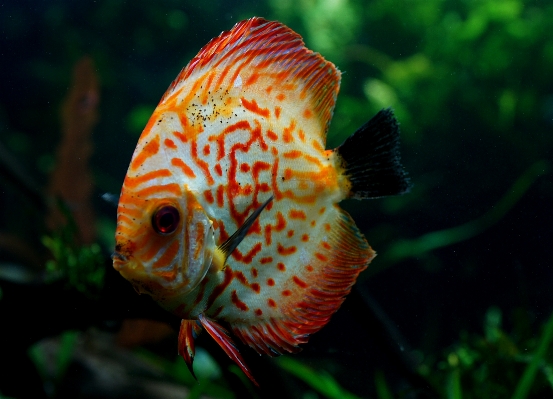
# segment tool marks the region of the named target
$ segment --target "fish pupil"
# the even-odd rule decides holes
[[[156,210],[152,218],[152,225],[155,231],[159,234],[165,235],[173,233],[177,229],[180,219],[179,211],[173,206],[169,205],[166,205]]]

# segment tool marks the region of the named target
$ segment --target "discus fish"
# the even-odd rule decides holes
[[[340,85],[340,73],[333,64],[305,47],[301,37],[281,23],[251,17],[209,42],[178,75],[161,99],[138,141],[121,191],[117,213],[116,247],[112,265],[141,293],[145,293],[182,320],[177,348],[193,374],[194,338],[204,328],[255,384],[254,378],[233,341],[230,332],[259,353],[272,356],[297,351],[309,336],[323,327],[340,306],[360,273],[376,255],[350,216],[336,204],[346,198],[372,198],[407,192],[410,183],[399,161],[399,129],[391,109],[382,110],[336,149],[325,149],[326,136]]]

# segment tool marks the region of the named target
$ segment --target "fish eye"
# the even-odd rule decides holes
[[[177,228],[179,224],[180,219],[180,215],[178,209],[171,205],[164,205],[155,211],[152,217],[152,226],[155,231],[159,234],[163,235],[167,235],[173,233]]]

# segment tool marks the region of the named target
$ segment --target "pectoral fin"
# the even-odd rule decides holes
[[[214,321],[201,314],[199,316],[199,321],[212,338],[218,343],[225,352],[241,369],[256,386],[259,386],[247,366],[238,349],[232,340],[226,329],[225,329]]]
[[[193,362],[195,354],[195,340],[201,331],[201,327],[196,320],[188,320],[182,319],[178,337],[178,352],[182,357],[186,363],[189,370],[194,378],[197,379],[194,373],[193,368]]]
[[[255,210],[235,232],[222,244],[218,248],[219,258],[223,258],[225,260],[222,262],[221,269],[223,266],[227,259],[238,246],[244,238],[255,221],[266,206],[273,200],[274,196],[272,196],[267,200]]]

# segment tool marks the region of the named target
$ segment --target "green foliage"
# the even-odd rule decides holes
[[[321,370],[315,370],[304,364],[290,357],[279,357],[276,361],[280,367],[298,378],[302,380],[324,397],[331,399],[357,399],[357,396],[343,389],[335,379],[329,374]]]
[[[553,361],[553,352],[547,350],[553,336],[553,314],[548,321],[540,337],[529,336],[517,337],[513,334],[509,335],[502,328],[502,312],[497,308],[491,307],[486,314],[483,336],[462,333],[459,342],[448,351],[444,359],[437,363],[437,367],[427,364],[420,367],[420,372],[447,398],[455,399],[500,398],[524,399],[528,397],[540,397],[553,391],[553,382],[551,375]]]
[[[204,395],[211,397],[223,399],[233,399],[235,396],[231,390],[227,387],[226,383],[221,377],[221,372],[218,366],[210,355],[201,348],[197,347],[194,362],[194,369],[197,379],[197,382],[191,374],[182,358],[178,355],[171,361],[161,357],[149,351],[142,349],[137,350],[138,355],[148,361],[156,365],[174,380],[190,388],[190,392],[188,398],[198,398]],[[252,383],[246,380],[246,384],[250,385]]]
[[[69,212],[60,203],[60,207],[69,221],[61,230],[42,237],[42,242],[44,246],[48,248],[53,258],[48,260],[46,264],[47,279],[51,281],[59,279],[65,279],[68,288],[75,289],[91,298],[97,297],[104,284],[105,266],[105,256],[97,242],[90,245],[82,245],[77,243],[77,230]]]
[[[55,355],[53,375],[50,376],[47,363],[48,356],[45,355],[39,345],[34,345],[29,348],[28,353],[44,383],[51,383],[55,390],[57,390],[62,382],[69,366],[70,366],[77,341],[79,332],[70,330],[62,333],[60,337],[60,343],[58,351]]]

